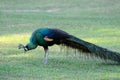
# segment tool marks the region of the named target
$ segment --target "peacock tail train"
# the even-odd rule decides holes
[[[110,60],[120,63],[120,53],[111,51],[105,48],[103,48],[94,44],[84,41],[71,35],[71,37],[70,37],[65,40],[63,40],[61,44],[66,45],[64,46],[70,47],[76,49],[81,52],[81,51],[84,52],[83,54],[87,53],[86,54],[93,56],[98,57],[105,60]]]

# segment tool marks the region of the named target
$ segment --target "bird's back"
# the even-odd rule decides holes
[[[47,45],[45,46],[50,46],[54,44],[60,44],[61,40],[63,40],[70,37],[71,36],[67,33],[61,30],[52,28],[39,28],[41,29],[37,29],[37,30],[33,32],[31,39],[31,41],[37,42],[37,43],[42,46],[45,45],[43,46]],[[49,42],[44,40],[43,38],[47,36],[47,37],[52,39],[54,40]],[[42,44],[43,45],[41,45],[41,44]]]

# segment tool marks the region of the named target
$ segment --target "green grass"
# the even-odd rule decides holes
[[[59,46],[56,46],[50,47],[49,63],[46,65],[43,64],[43,60],[44,52],[42,48],[38,47],[36,50],[30,51],[26,54],[23,54],[23,50],[18,50],[17,47],[19,43],[25,44],[28,43],[31,34],[35,29],[44,27],[57,28],[61,29],[84,40],[109,49],[115,51],[120,52],[120,13],[120,4],[119,6],[120,1],[118,0],[0,0],[0,80],[119,80],[120,78],[120,72],[119,65],[115,64],[112,62],[106,62],[102,60],[94,58],[90,58],[83,56],[78,53],[77,53],[75,57],[75,51],[73,50],[68,49],[69,51],[68,52],[65,48],[61,51]]]

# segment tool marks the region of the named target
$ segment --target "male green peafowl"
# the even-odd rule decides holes
[[[63,31],[58,29],[48,28],[40,28],[42,29],[38,29],[32,33],[32,35],[30,39],[30,42],[25,46],[21,44],[19,45],[19,49],[22,48],[23,48],[25,52],[36,48],[37,46],[41,46],[43,47],[45,52],[45,56],[44,56],[45,58],[44,63],[47,64],[48,62],[48,46],[51,46],[55,44],[59,45],[62,44],[64,46],[70,47],[76,49],[81,52],[82,51],[84,55],[84,53],[94,56],[102,58],[100,59],[105,59],[106,61],[106,59],[118,62],[119,64],[120,62],[120,54],[116,52],[111,51],[106,49],[93,44],[82,40],[78,38]]]

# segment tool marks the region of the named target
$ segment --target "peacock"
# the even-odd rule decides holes
[[[83,40],[76,37],[62,30],[54,28],[42,28],[35,30],[32,34],[30,40],[30,42],[26,45],[24,46],[23,44],[19,44],[18,48],[20,49],[23,48],[24,50],[24,52],[26,52],[30,50],[32,50],[36,48],[38,47],[36,46],[41,46],[43,47],[45,52],[44,57],[44,63],[47,64],[48,62],[48,48],[49,46],[53,46],[54,44],[61,45],[75,49],[79,50],[77,51],[84,53],[82,54],[87,54],[93,56],[98,57],[105,60],[110,60],[114,61],[118,63],[120,63],[120,53],[108,50],[109,49],[103,48],[101,47],[96,45]]]

